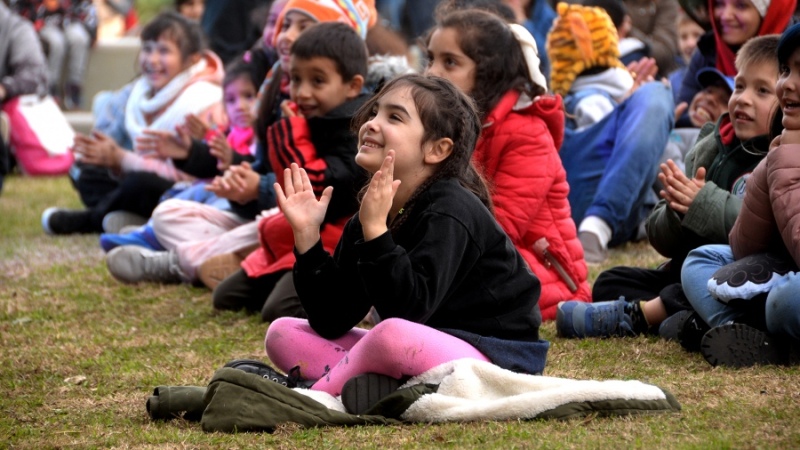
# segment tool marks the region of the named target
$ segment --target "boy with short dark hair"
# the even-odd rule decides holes
[[[727,112],[714,124],[708,123],[703,127],[698,141],[686,157],[686,175],[671,161],[661,165],[660,179],[666,188],[661,191],[662,199],[647,219],[647,234],[651,244],[660,254],[672,259],[657,270],[631,267],[615,267],[600,274],[593,287],[593,300],[621,299],[596,303],[566,302],[559,305],[557,316],[557,332],[563,337],[600,337],[634,335],[656,330],[665,338],[679,338],[686,349],[698,349],[700,339],[707,326],[692,310],[681,285],[681,267],[688,253],[701,245],[716,243],[728,244],[728,236],[741,207],[747,179],[768,150],[771,116],[778,102],[775,92],[775,84],[778,78],[777,49],[779,35],[768,35],[751,39],[740,49],[736,59],[737,74]]]

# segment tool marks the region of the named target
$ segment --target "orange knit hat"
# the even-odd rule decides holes
[[[377,22],[378,15],[375,6],[375,0],[289,0],[286,4],[277,20],[273,42],[276,43],[278,35],[281,31],[285,15],[289,12],[296,11],[307,15],[319,23],[337,21],[351,26],[362,38],[366,37],[367,30]]]

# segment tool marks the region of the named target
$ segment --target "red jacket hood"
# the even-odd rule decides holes
[[[563,140],[565,123],[565,116],[561,96],[549,94],[537,97],[531,104],[527,98],[521,98],[521,93],[512,89],[504,95],[484,121],[484,128],[488,128],[497,123],[502,123],[509,114],[513,112],[517,114],[535,116],[541,119],[546,125],[553,138],[556,149],[560,149]]]

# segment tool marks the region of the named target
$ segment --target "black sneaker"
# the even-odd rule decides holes
[[[674,341],[679,341],[679,336],[683,328],[689,319],[693,315],[693,311],[689,310],[682,310],[666,318],[659,327],[659,336],[664,339]]]
[[[366,373],[352,378],[347,381],[342,388],[341,399],[347,411],[352,414],[360,415],[365,413],[375,405],[379,401],[388,395],[396,391],[403,383],[402,381],[383,374],[371,373]]]
[[[759,364],[766,365],[786,364],[788,353],[775,339],[766,333],[757,329],[741,323],[729,323],[710,329],[702,339],[701,348],[702,355],[712,366],[747,367]]]
[[[679,342],[684,349],[690,352],[699,352],[701,349],[701,341],[710,328],[702,318],[695,312],[694,312],[685,320],[683,327],[679,329],[677,337]]]
[[[43,228],[46,233],[52,235],[57,235],[83,233],[93,233],[102,231],[92,225],[91,214],[90,210],[74,210],[52,207],[44,211],[41,219]]]
[[[300,367],[296,366],[290,370],[288,375],[284,375],[274,369],[268,365],[258,360],[242,359],[238,359],[226,363],[224,367],[232,368],[255,374],[269,380],[290,388],[300,387],[301,388],[309,388],[315,382],[303,379],[300,375]]]

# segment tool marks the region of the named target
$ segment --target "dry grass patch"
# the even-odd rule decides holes
[[[639,447],[656,448],[800,448],[800,393],[797,368],[767,367],[737,370],[711,368],[699,355],[686,353],[678,345],[652,338],[565,340],[556,337],[553,323],[545,324],[541,332],[552,344],[545,375],[583,379],[637,379],[666,388],[680,401],[684,409],[678,414],[610,418],[595,416],[569,421],[520,421],[314,429],[308,430],[287,423],[272,434],[222,434],[201,432],[199,425],[178,420],[165,423],[150,422],[145,411],[145,401],[156,385],[205,385],[215,370],[233,358],[264,358],[263,339],[266,327],[257,317],[238,313],[214,314],[207,290],[184,285],[121,285],[108,275],[96,236],[53,237],[42,234],[39,215],[48,205],[77,206],[81,203],[65,178],[33,179],[9,178],[0,199],[0,390],[0,447],[27,448],[280,448],[580,448]],[[610,263],[590,269],[592,278],[605,268],[620,264],[655,267],[663,260],[642,242],[612,250]]]

